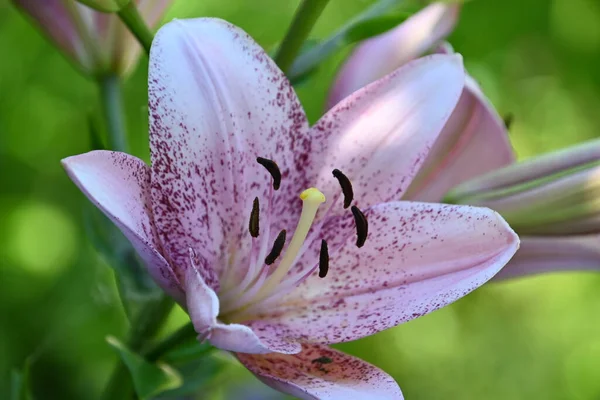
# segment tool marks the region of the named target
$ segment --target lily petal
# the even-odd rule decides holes
[[[356,92],[339,103],[322,118],[313,129],[313,148],[308,163],[314,165],[317,185],[329,198],[340,191],[337,183],[331,176],[331,171],[339,167],[353,183],[355,193],[359,193],[363,207],[400,198],[418,171],[456,105],[464,85],[464,71],[461,57],[457,55],[440,55],[436,54],[419,59],[409,63],[382,79]]]
[[[221,349],[236,352],[251,354],[264,354],[271,353],[294,354],[301,351],[301,346],[298,342],[279,337],[280,330],[272,329],[271,326],[258,327],[249,326],[241,324],[223,324],[219,323],[212,331],[209,341],[212,345]]]
[[[277,352],[292,354],[301,351],[301,347],[298,343],[281,338],[278,331],[268,326],[258,326],[251,327],[240,324],[224,324],[217,320],[219,312],[219,300],[216,294],[206,283],[197,268],[201,263],[206,262],[194,253],[193,258],[193,267],[186,270],[187,309],[195,329],[198,333],[199,340],[207,340],[214,346],[223,350],[255,354],[263,354]]]
[[[567,271],[600,270],[600,234],[562,237],[533,237],[526,236],[521,238],[521,247],[512,260],[494,277],[495,281],[549,272]]]
[[[392,30],[363,42],[355,49],[343,66],[340,71],[328,99],[328,109],[358,89],[390,73],[404,64],[420,56],[449,34],[457,22],[460,5],[456,4],[434,3],[415,14]]]
[[[510,164],[514,161],[514,154],[508,138],[508,133],[502,120],[492,105],[482,92],[478,85],[471,77],[467,76],[465,82],[465,87],[457,106],[429,154],[418,175],[413,181],[411,186],[407,191],[403,199],[408,200],[428,201],[437,202],[454,186],[474,177]]]
[[[507,189],[518,185],[549,177],[555,174],[559,174],[569,170],[583,167],[588,164],[597,162],[600,158],[600,139],[594,139],[580,144],[544,154],[519,162],[469,181],[464,183],[452,190],[448,197],[459,199],[482,194],[495,190]]]
[[[199,335],[199,339],[204,339],[210,336],[211,330],[217,323],[217,317],[219,313],[219,299],[215,292],[208,286],[203,278],[198,271],[198,266],[205,262],[202,258],[190,251],[190,258],[192,263],[192,267],[186,270],[185,283],[187,298],[187,310],[195,329]]]
[[[297,196],[306,185],[304,170],[306,163],[302,157],[310,143],[308,124],[303,110],[292,87],[284,75],[259,45],[240,29],[222,20],[206,19],[174,20],[163,27],[154,40],[150,59],[149,82],[150,134],[152,162],[152,193],[155,218],[166,251],[178,268],[185,268],[188,248],[192,248],[206,259],[209,270],[199,270],[211,288],[219,288],[218,277],[228,264],[242,264],[226,257],[236,248],[236,257],[243,259],[250,251],[251,243],[247,227],[254,196],[268,200],[272,177],[255,161],[258,156],[275,160],[279,165],[284,180],[272,208],[273,215],[282,215],[280,223],[286,226],[291,225],[287,219],[296,220],[301,208]],[[269,240],[268,235],[261,235],[261,240]]]
[[[275,354],[260,355],[236,354],[237,358],[261,381],[277,390],[302,399],[312,400],[355,399],[396,400],[403,399],[401,391],[394,379],[378,368],[364,361],[325,346],[314,344],[305,344],[301,353],[291,355]]]
[[[364,247],[356,248],[354,236],[335,254],[331,255],[328,277],[320,278],[313,274],[278,304],[271,304],[258,313],[258,317],[269,323],[280,324],[287,327],[287,331],[282,330],[281,337],[299,338],[304,341],[320,343],[336,343],[358,339],[423,315],[449,304],[480,286],[496,274],[510,259],[518,248],[518,237],[500,216],[492,210],[465,206],[404,202],[392,202],[375,206],[366,212],[370,232]]]
[[[160,253],[160,246],[157,240],[150,212],[149,202],[150,190],[150,169],[142,160],[124,153],[105,151],[94,151],[80,155],[69,157],[61,161],[64,168],[73,181],[92,202],[110,218],[130,241],[147,266],[149,272],[156,282],[169,294],[179,302],[183,302],[184,294],[170,266]]]

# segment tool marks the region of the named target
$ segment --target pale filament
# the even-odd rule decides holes
[[[292,267],[306,239],[314,220],[320,205],[326,201],[324,194],[315,188],[309,188],[302,192],[300,196],[303,202],[303,206],[300,218],[290,243],[284,255],[275,271],[271,274],[261,289],[259,295],[271,292],[282,280],[287,274]]]
[[[269,191],[269,196],[268,205],[266,209],[266,215],[261,221],[261,229],[263,230],[257,238],[252,237],[252,244],[248,268],[241,282],[234,282],[230,272],[234,270],[236,266],[232,263],[228,265],[228,270],[226,275],[225,289],[219,294],[222,303],[228,303],[226,309],[230,309],[234,306],[228,304],[232,302],[238,303],[237,299],[243,295],[246,291],[250,290],[260,277],[265,257],[268,251],[269,244],[267,240],[262,238],[268,238],[270,234],[271,211],[273,206],[273,199],[274,195],[272,186]]]
[[[262,274],[259,275],[252,292],[253,297],[243,296],[244,302],[237,302],[236,306],[249,306],[257,303],[269,297],[270,295],[284,279],[294,264],[298,256],[301,252],[320,205],[326,201],[325,197],[322,192],[315,188],[309,188],[302,192],[300,197],[303,202],[302,212],[295,231],[291,240],[283,256],[276,269],[267,278],[265,272],[268,271],[268,267],[264,269]]]

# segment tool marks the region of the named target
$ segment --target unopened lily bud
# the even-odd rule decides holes
[[[500,213],[520,235],[566,235],[587,234],[600,232],[600,140],[595,140],[578,146],[544,155],[497,170],[463,183],[450,192],[446,198],[449,202],[490,207]]]
[[[116,15],[97,11],[74,0],[13,0],[14,4],[32,19],[33,21],[69,59],[87,75],[96,76],[109,73],[122,76],[126,75],[133,69],[141,51],[141,46]],[[135,0],[141,16],[149,27],[155,27],[167,8],[174,0]],[[128,4],[130,0],[82,0],[82,2],[104,11],[110,11],[121,6]]]
[[[118,11],[131,2],[131,0],[77,0],[78,2],[86,5],[99,11],[104,12],[116,12]]]

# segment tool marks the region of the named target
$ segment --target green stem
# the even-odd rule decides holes
[[[117,13],[120,18],[133,34],[145,50],[147,54],[149,54],[154,35],[147,25],[137,9],[135,1],[131,1]]]
[[[302,46],[320,15],[327,4],[329,0],[303,0],[295,14],[294,19],[285,36],[274,59],[282,71],[287,72],[293,63]]]
[[[188,323],[174,332],[166,338],[145,352],[145,357],[148,361],[153,362],[157,360],[169,351],[177,347],[181,344],[197,336],[195,329],[192,323]]]
[[[99,77],[98,81],[102,108],[106,122],[108,133],[108,145],[111,150],[127,152],[127,139],[123,107],[121,85],[119,77],[115,75],[106,75]]]
[[[371,6],[348,22],[335,33],[320,43],[298,57],[293,63],[289,69],[285,70],[290,81],[294,82],[302,79],[305,74],[311,71],[315,68],[325,59],[344,46],[348,44],[348,33],[355,27],[366,21],[385,15],[391,11],[402,6],[405,0],[379,0]]]
[[[135,352],[141,351],[148,341],[154,337],[169,315],[174,305],[173,300],[166,295],[162,294],[159,300],[146,305],[133,322],[128,336],[127,343],[128,348]],[[129,371],[120,358],[118,363],[112,373],[101,397],[102,400],[108,400],[129,399],[133,391],[133,387]]]

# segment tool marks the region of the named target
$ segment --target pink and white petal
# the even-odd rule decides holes
[[[365,207],[382,202],[399,199],[418,171],[456,105],[464,86],[464,71],[461,57],[457,55],[440,55],[436,54],[419,59],[409,63],[382,79],[356,92],[339,103],[322,118],[313,129],[313,148],[307,161],[313,168],[315,186],[322,190],[325,195],[332,199],[340,191],[338,183],[332,176],[332,170],[337,168],[346,174],[351,181],[360,206]]]
[[[235,352],[253,354],[264,354],[271,353],[294,354],[301,351],[301,345],[295,340],[280,336],[281,330],[275,326],[267,325],[257,321],[256,323],[240,324],[233,323],[229,324],[218,323],[212,330],[208,341],[214,346],[221,349]]]
[[[157,34],[151,51],[149,75],[150,139],[153,169],[152,186],[154,214],[167,252],[177,265],[185,265],[188,247],[192,247],[217,269],[215,274],[200,270],[210,287],[218,288],[218,276],[229,261],[226,256],[235,248],[237,257],[243,259],[250,250],[251,244],[247,226],[253,199],[258,196],[264,206],[268,198],[271,176],[255,161],[258,156],[275,160],[281,169],[283,180],[272,211],[283,224],[298,217],[302,203],[296,199],[300,189],[306,187],[304,153],[310,149],[309,130],[304,112],[290,83],[260,46],[240,29],[222,20],[206,19],[176,20],[165,25]]]
[[[472,178],[505,166],[513,162],[515,158],[504,123],[490,102],[483,94],[476,83],[471,77],[467,76],[463,92],[456,108],[429,154],[420,171],[403,197],[406,200],[412,200],[438,202],[453,187]]]
[[[207,340],[214,346],[223,350],[256,354],[262,354],[274,352],[281,352],[287,354],[298,353],[301,349],[301,345],[292,340],[281,337],[279,330],[274,326],[269,326],[258,322],[254,324],[250,323],[245,325],[233,323],[227,325],[217,320],[220,305],[217,294],[210,288],[197,270],[198,266],[204,262],[200,256],[193,254],[193,266],[186,271],[187,310],[200,340]]]
[[[335,254],[330,254],[329,273],[324,279],[313,274],[278,304],[271,304],[255,314],[266,322],[287,327],[287,331],[281,332],[281,337],[295,337],[305,341],[320,343],[334,343],[354,340],[394,326],[428,313],[453,302],[480,286],[494,276],[510,259],[518,248],[518,237],[500,216],[492,210],[465,206],[404,202],[392,202],[375,206],[366,212],[370,232],[364,247],[356,248],[354,236]]]
[[[192,266],[186,270],[185,279],[185,286],[187,311],[197,333],[202,340],[209,336],[212,330],[217,324],[217,318],[219,314],[219,300],[217,294],[208,286],[203,278],[198,271],[198,266],[205,262],[201,257],[191,252],[190,259]]]
[[[149,204],[150,200],[150,169],[142,160],[124,153],[105,151],[93,151],[88,153],[70,157],[62,160],[62,164],[71,179],[94,204],[110,218],[129,240],[143,260],[151,276],[162,288],[178,302],[182,303],[185,297],[182,289],[169,264],[161,254],[161,248],[157,238]]]
[[[457,21],[460,8],[459,4],[434,3],[426,7],[392,30],[363,42],[354,50],[339,72],[328,99],[328,110],[348,95],[374,81],[381,78],[410,61],[421,56],[438,42],[446,37],[453,29]]]
[[[273,353],[264,355],[236,354],[237,358],[262,382],[279,391],[301,399],[314,400],[355,399],[391,400],[403,400],[402,392],[393,378],[380,369],[360,359],[322,345],[314,344],[304,344],[302,352],[291,355]]]
[[[521,247],[512,260],[494,277],[494,281],[552,272],[597,271],[600,270],[600,235],[595,234],[577,236],[561,237],[541,237],[529,236],[521,237]]]

